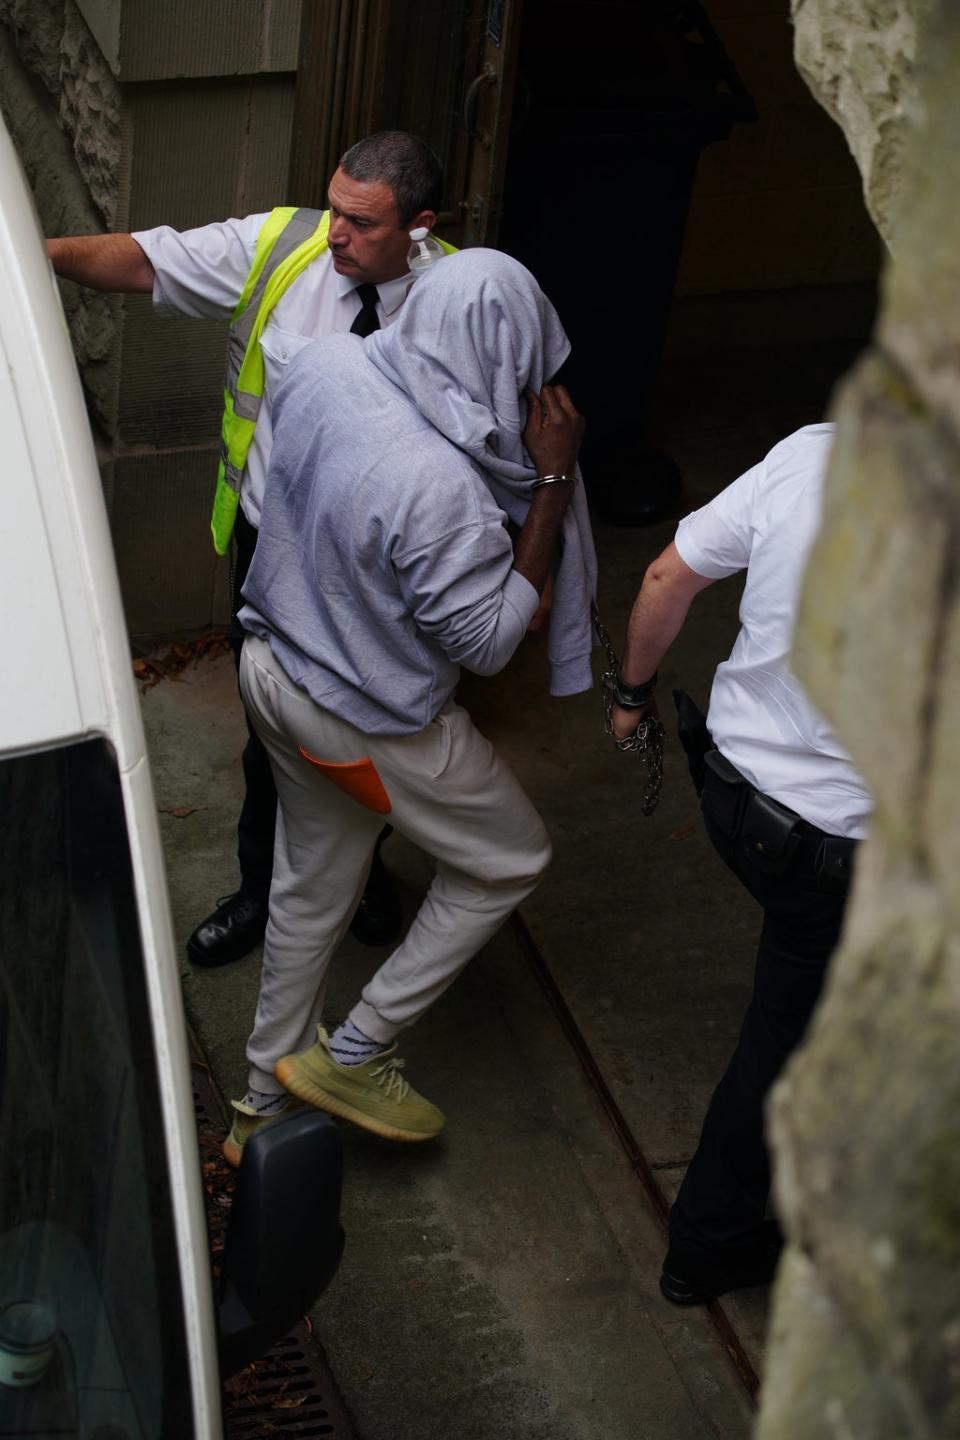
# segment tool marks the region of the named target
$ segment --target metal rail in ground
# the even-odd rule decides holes
[[[615,1098],[589,1045],[547,964],[521,916],[516,911],[511,920],[533,973],[580,1063],[586,1079],[594,1092],[621,1147],[650,1204],[666,1232],[670,1206],[657,1178],[626,1118]],[[727,1353],[750,1397],[756,1402],[760,1388],[760,1379],[728,1316],[719,1300],[714,1300],[706,1307]]]

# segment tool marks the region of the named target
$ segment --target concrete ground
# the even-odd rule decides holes
[[[411,1079],[448,1114],[448,1131],[435,1146],[394,1147],[346,1126],[345,1255],[339,1274],[315,1311],[317,1329],[361,1440],[491,1440],[695,1440],[748,1435],[754,1407],[743,1374],[762,1373],[766,1291],[728,1296],[717,1310],[677,1310],[656,1289],[664,1242],[657,1196],[672,1197],[691,1154],[710,1093],[729,1056],[749,991],[759,915],[705,842],[682,755],[670,734],[663,799],[653,818],[640,816],[637,763],[603,741],[598,692],[558,702],[547,697],[545,644],[531,636],[505,674],[491,681],[465,680],[458,697],[513,765],[549,825],[557,854],[551,872],[521,914],[538,959],[515,924],[506,926],[427,1017],[402,1039]],[[601,609],[618,646],[643,568],[671,537],[677,516],[705,501],[792,429],[821,417],[831,382],[849,357],[846,345],[823,344],[743,354],[736,370],[688,358],[658,399],[658,432],[684,471],[684,500],[668,521],[642,530],[596,526],[601,566]],[[168,862],[178,943],[237,879],[233,852],[243,731],[231,660],[221,656],[147,692],[143,703]],[[256,1000],[258,956],[214,972],[182,966],[186,1009],[225,1096],[244,1090],[244,1046]],[[703,595],[661,671],[662,710],[676,684],[706,702],[712,670],[735,636],[738,584],[726,581]],[[335,962],[329,1018],[341,1019],[381,956],[347,938]],[[384,851],[411,915],[431,874],[426,858],[395,835]]]

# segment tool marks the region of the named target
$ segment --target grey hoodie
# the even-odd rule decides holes
[[[538,390],[569,349],[554,311],[524,267],[498,252],[475,250],[445,259],[417,281],[398,323],[362,342],[351,336],[332,336],[306,346],[294,360],[273,404],[274,440],[257,548],[245,586],[241,623],[267,641],[288,674],[320,704],[369,733],[411,733],[426,726],[453,693],[461,665],[490,674],[507,664],[536,609],[537,593],[514,569],[503,510],[522,521],[535,472],[519,441],[526,410],[519,393],[528,385]],[[556,694],[589,687],[590,603],[595,565],[585,507],[577,492],[577,512],[569,516],[549,638]]]
[[[432,425],[480,465],[494,497],[513,522],[523,525],[537,473],[521,441],[527,411],[522,389],[541,390],[565,361],[571,348],[553,307],[527,269],[501,252],[477,248],[458,254],[454,268],[438,261],[415,285],[397,322],[364,342],[368,358],[409,396]],[[552,694],[565,695],[588,689],[592,685],[589,657],[594,642],[590,609],[596,594],[597,566],[587,506],[582,486],[578,486],[564,521],[562,556],[555,584],[548,636]]]

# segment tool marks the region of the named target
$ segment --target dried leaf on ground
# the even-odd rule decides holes
[[[214,658],[229,649],[229,641],[223,629],[214,629],[205,632],[188,641],[178,641],[159,646],[147,656],[133,659],[132,664],[135,677],[140,682],[142,693],[154,686],[164,679],[175,679],[190,666],[196,667],[201,659]]]

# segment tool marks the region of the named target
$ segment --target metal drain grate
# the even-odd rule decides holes
[[[255,1440],[272,1433],[293,1437],[326,1437],[330,1440],[346,1440],[352,1433],[339,1402],[331,1403],[331,1390],[318,1375],[315,1361],[316,1345],[308,1335],[294,1333],[284,1338],[263,1358],[229,1381],[225,1388],[225,1427],[230,1440]]]
[[[223,1393],[224,1440],[259,1440],[274,1435],[285,1437],[324,1437],[328,1440],[355,1440],[354,1432],[319,1345],[305,1319],[262,1357],[225,1382]],[[223,1160],[221,1151],[225,1130],[220,1102],[206,1065],[191,1042],[191,1060],[194,1100],[214,1276],[218,1274],[226,1227],[237,1174]]]

